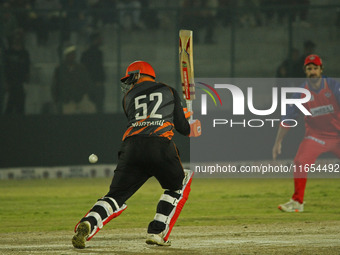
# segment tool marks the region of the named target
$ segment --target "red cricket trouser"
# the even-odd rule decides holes
[[[296,170],[294,173],[294,183],[295,191],[292,197],[293,200],[303,203],[304,195],[306,186],[307,176],[308,172],[304,171],[304,167],[307,163],[309,166],[315,163],[316,159],[322,154],[326,152],[331,152],[340,158],[340,137],[328,138],[319,138],[313,135],[309,135],[304,138],[299,147],[298,151],[294,160],[294,164],[296,165]]]

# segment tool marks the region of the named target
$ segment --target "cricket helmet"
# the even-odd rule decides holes
[[[155,78],[156,77],[155,72],[151,65],[148,63],[144,61],[136,61],[132,63],[127,67],[125,76],[121,78],[121,80],[124,84],[128,78],[129,78],[131,74],[135,74],[137,73],[147,75],[153,77],[151,78]]]
[[[135,61],[129,65],[126,71],[126,75],[125,76],[121,78],[121,89],[124,94],[125,94],[136,84],[140,77],[140,75],[147,75],[155,79],[156,76],[154,70],[150,64],[144,61]]]
[[[321,58],[317,55],[314,54],[310,55],[305,58],[304,65],[305,66],[309,64],[313,64],[317,66],[322,66],[322,62]]]

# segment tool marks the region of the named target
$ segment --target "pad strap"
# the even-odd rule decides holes
[[[178,199],[171,196],[167,194],[162,194],[160,198],[161,201],[165,201],[173,205],[173,206],[177,206],[177,205],[179,201]]]
[[[166,224],[167,226],[170,222],[171,218],[168,216],[158,213],[157,212],[154,218],[154,220],[162,222]]]
[[[94,217],[96,219],[97,223],[97,227],[102,228],[103,226],[103,222],[101,216],[96,212],[92,211],[88,213],[86,217]]]

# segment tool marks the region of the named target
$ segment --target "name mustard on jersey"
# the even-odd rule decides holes
[[[326,106],[321,106],[313,108],[310,109],[310,113],[311,112],[313,117],[317,116],[326,115],[332,113],[334,113],[334,109],[333,105],[324,105]]]
[[[151,126],[162,126],[164,124],[164,120],[160,120],[156,121],[149,121],[137,122],[130,124],[134,127],[138,127]]]

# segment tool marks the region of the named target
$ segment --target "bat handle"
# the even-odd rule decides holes
[[[193,112],[192,109],[192,100],[186,100],[186,104],[187,106],[188,112]],[[192,113],[189,119],[189,123],[192,123],[193,121],[193,115]]]

